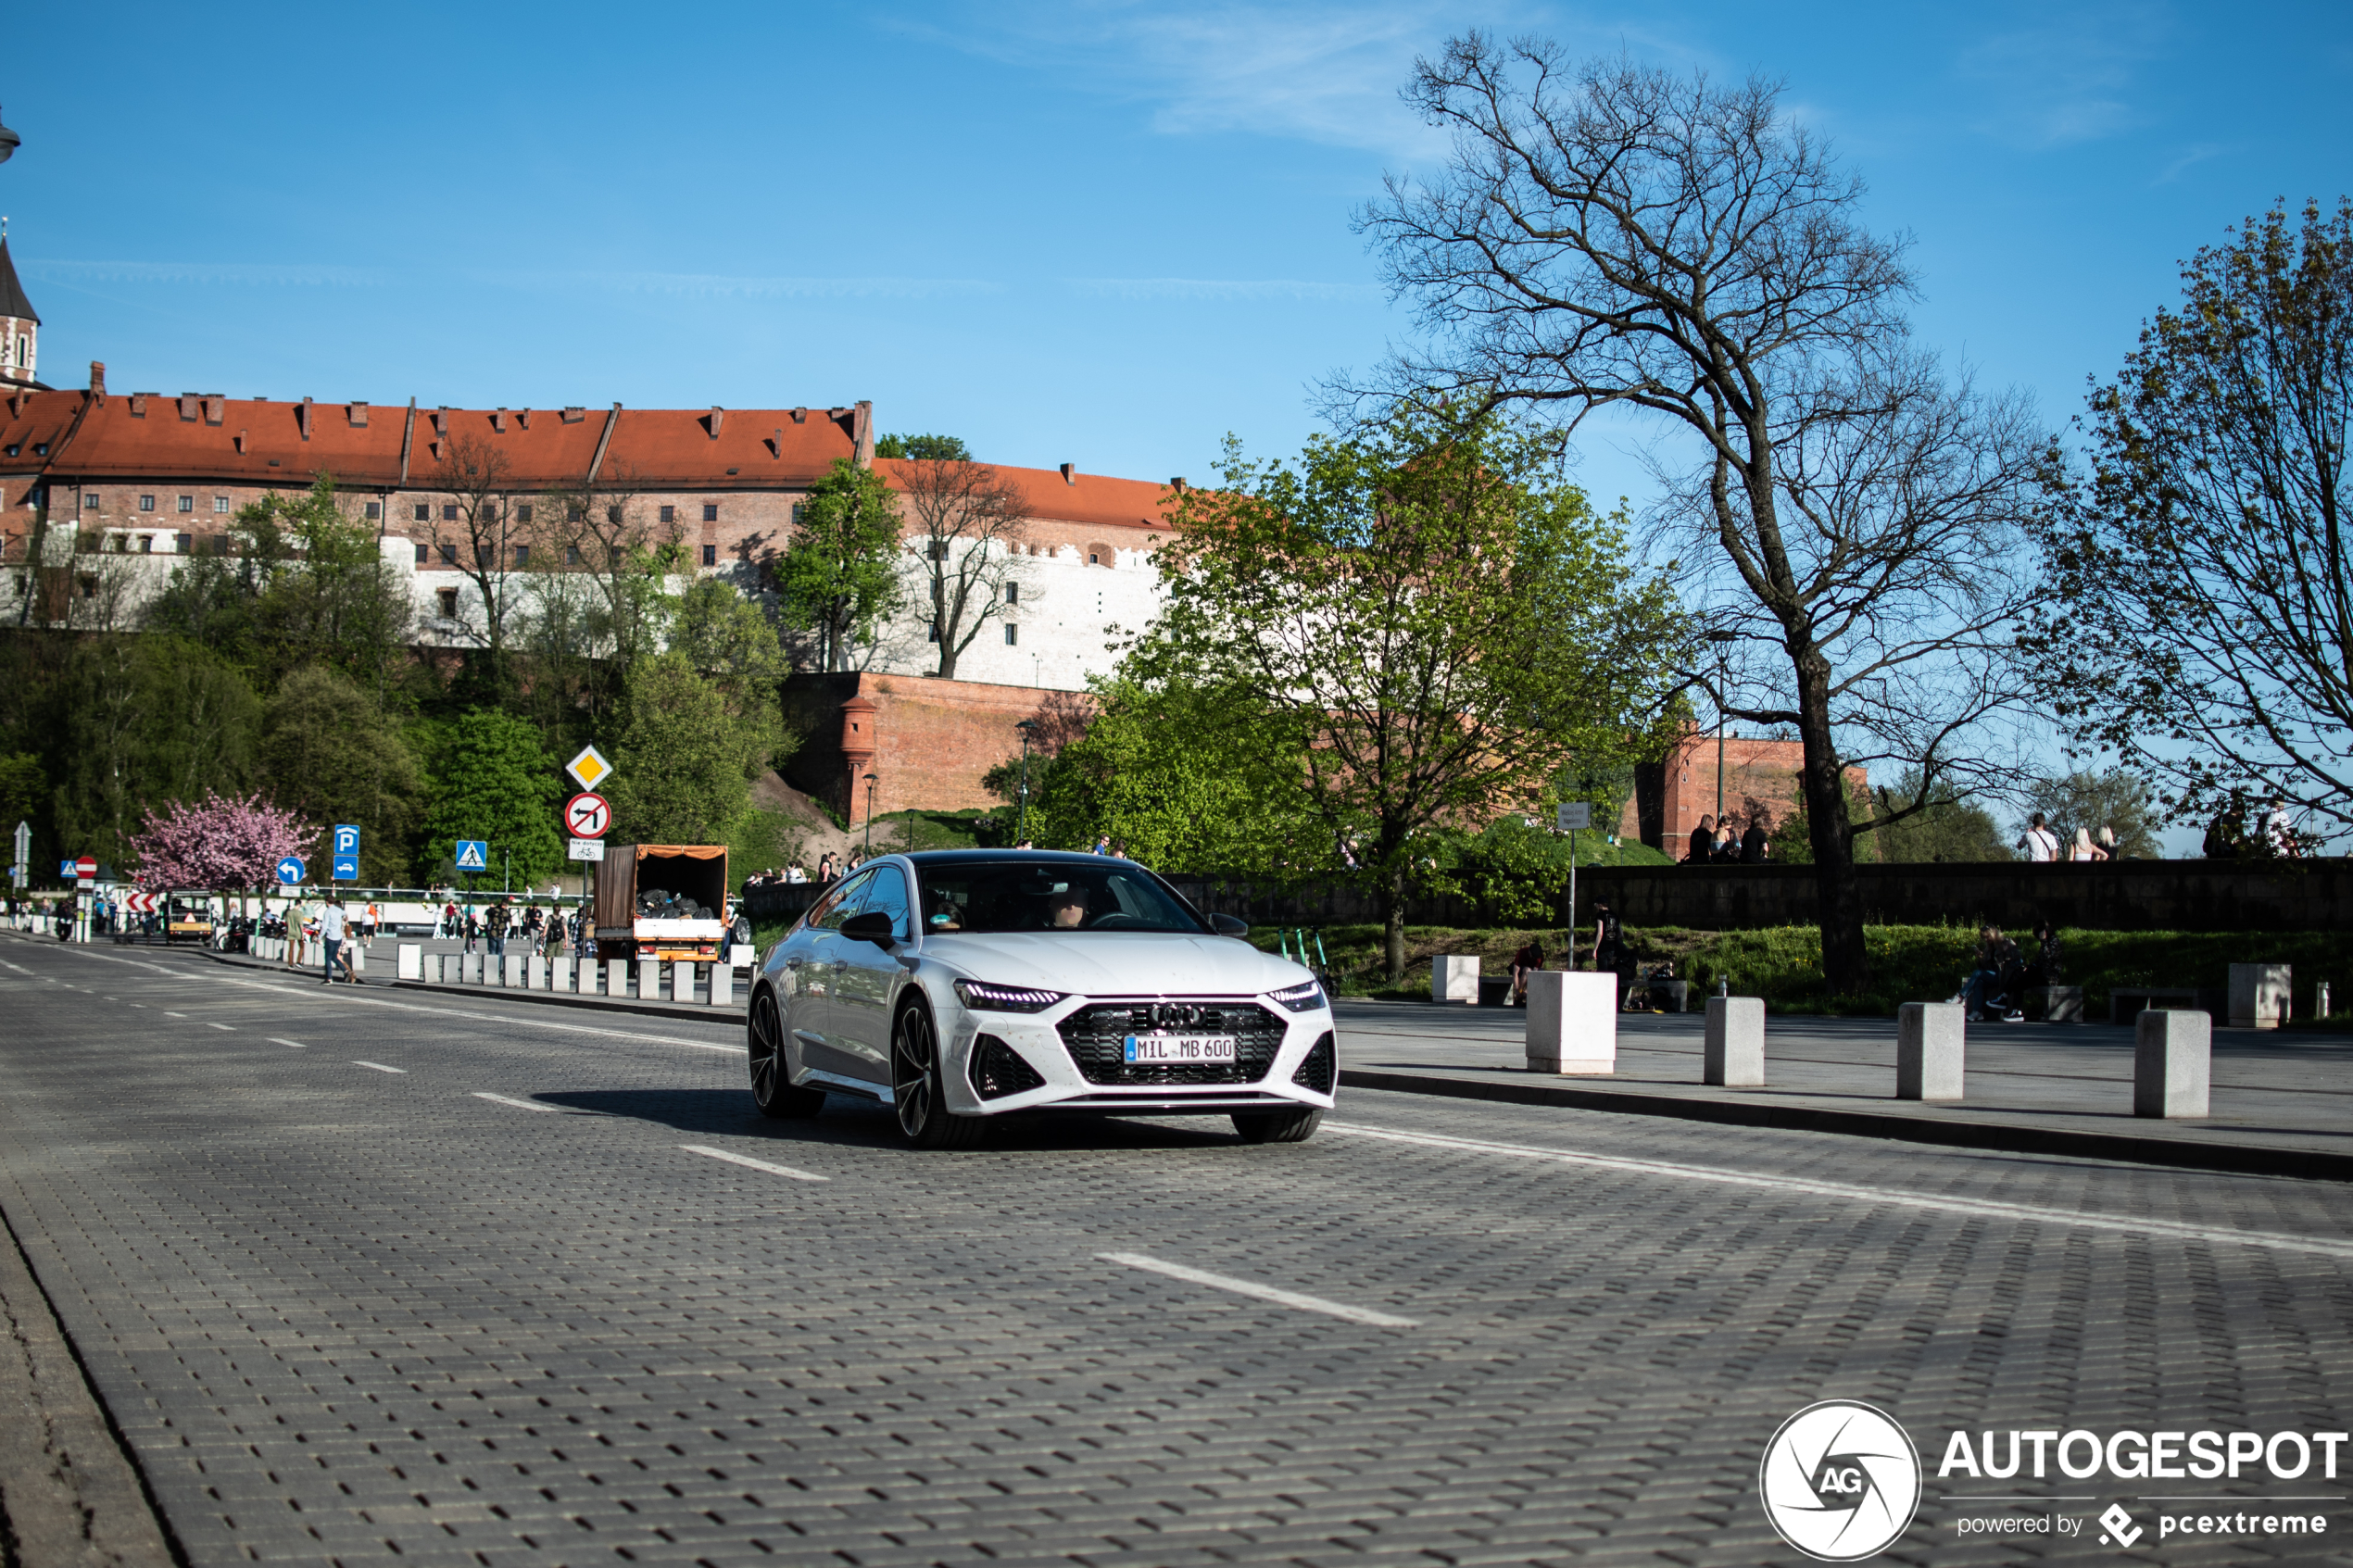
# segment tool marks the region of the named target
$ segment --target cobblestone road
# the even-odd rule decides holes
[[[1869,1399],[1905,1424],[1928,1470],[1919,1515],[1884,1562],[2117,1561],[2093,1516],[2119,1502],[2146,1532],[2132,1555],[2181,1562],[2347,1561],[2347,1479],[2248,1469],[2234,1482],[1938,1477],[1955,1429],[2334,1431],[2353,1424],[2353,1222],[2340,1187],[1358,1092],[1308,1146],[1243,1147],[1220,1122],[1052,1123],[1004,1127],[979,1152],[918,1156],[896,1147],[887,1117],[839,1102],[816,1124],[781,1128],[751,1113],[736,1037],[724,1026],[293,982],[166,956],[0,940],[0,1201],[192,1562],[516,1563],[1797,1562],[1759,1506],[1758,1457],[1782,1419],[1817,1399]],[[2161,1494],[2231,1494],[2234,1509],[2322,1518],[2327,1535],[2158,1537]],[[2076,1536],[1961,1534],[1965,1520],[2073,1520]]]

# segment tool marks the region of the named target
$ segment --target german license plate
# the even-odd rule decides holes
[[[1125,1061],[1137,1064],[1229,1063],[1236,1060],[1237,1037],[1228,1035],[1130,1035],[1125,1038]]]

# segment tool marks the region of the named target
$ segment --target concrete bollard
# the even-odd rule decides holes
[[[1707,998],[1704,1049],[1704,1083],[1711,1086],[1760,1087],[1765,1085],[1765,1005],[1760,997],[1716,996]]]
[[[366,972],[367,949],[366,943],[353,942],[346,945],[346,950],[349,952],[351,972],[356,975],[364,976]]]
[[[573,987],[576,968],[570,957],[560,955],[547,960],[549,972],[548,986],[553,992],[570,992]]]
[[[606,996],[616,998],[626,997],[630,992],[630,960],[616,959],[606,962]]]
[[[401,943],[396,945],[396,978],[407,982],[423,979],[422,952],[421,945],[410,943]]]
[[[2083,988],[2080,986],[2047,985],[2027,992],[2031,1011],[2039,1009],[2044,1022],[2050,1023],[2083,1023]]]
[[[522,988],[524,982],[525,957],[520,954],[502,954],[498,966],[498,984],[504,988]]]
[[[1432,1001],[1438,1003],[1459,1002],[1476,1005],[1479,998],[1478,985],[1480,960],[1478,956],[1441,955],[1432,958]]]
[[[1964,1098],[1966,1016],[1961,1003],[1904,1003],[1899,1010],[1897,1053],[1897,1098],[1928,1101],[1955,1100]]]
[[[715,1008],[732,1006],[734,966],[730,964],[720,964],[711,967],[709,1004]]]
[[[1545,970],[1529,973],[1525,1030],[1527,1062],[1530,1072],[1567,1074],[1613,1074],[1616,1051],[1617,978],[1614,973]]]
[[[575,959],[577,992],[583,995],[597,995],[600,987],[601,967],[593,955],[580,955]]]
[[[2232,1027],[2278,1028],[2291,1015],[2292,967],[2285,964],[2233,963],[2229,966],[2228,1013]]]
[[[526,985],[529,989],[538,991],[550,990],[547,961],[544,956],[535,953],[528,956],[526,962]]]
[[[470,952],[462,955],[462,983],[478,985],[487,984],[485,977],[485,961],[488,955],[479,952]]]
[[[2137,1015],[2134,1068],[2133,1113],[2136,1117],[2171,1119],[2202,1118],[2209,1115],[2211,1018],[2203,1011],[2148,1010]]]
[[[670,984],[669,999],[690,1004],[698,999],[698,964],[691,960],[673,963],[670,968]]]
[[[660,998],[661,991],[661,962],[657,959],[639,959],[637,968],[637,996],[640,1000],[652,1001]]]

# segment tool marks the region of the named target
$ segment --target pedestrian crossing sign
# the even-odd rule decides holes
[[[567,766],[567,771],[584,790],[594,790],[601,780],[608,778],[612,767],[593,746],[586,746]]]
[[[455,861],[457,869],[463,871],[484,871],[487,869],[487,841],[474,840],[457,840]]]

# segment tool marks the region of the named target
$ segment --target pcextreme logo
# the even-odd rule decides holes
[[[1918,1451],[1905,1430],[1882,1411],[1857,1401],[1833,1399],[1812,1404],[1785,1420],[1768,1445],[1760,1465],[1759,1490],[1769,1523],[1791,1547],[1818,1562],[1848,1562],[1871,1557],[1894,1542],[1910,1524],[1920,1499],[1923,1476]]]

